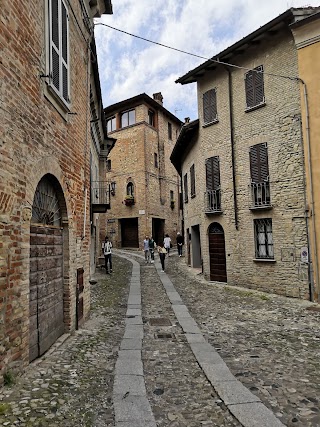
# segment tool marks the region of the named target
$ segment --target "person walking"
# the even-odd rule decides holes
[[[151,238],[149,240],[149,247],[150,251],[151,263],[154,263],[154,253],[156,245],[156,243],[151,235]]]
[[[165,259],[167,252],[166,248],[162,245],[163,246],[159,245],[158,247],[158,251],[160,259],[162,269],[161,272],[164,272],[165,268]]]
[[[182,234],[181,236],[180,232],[177,232],[177,238],[176,238],[178,253],[179,257],[183,256],[182,255],[183,239]]]
[[[112,244],[108,237],[107,235],[103,244],[103,252],[105,259],[105,264],[106,274],[112,273]],[[109,271],[108,268],[108,264],[109,266]]]
[[[150,263],[150,253],[149,240],[149,236],[146,236],[143,242],[143,248],[145,256],[145,261],[146,263]]]
[[[171,246],[172,248],[171,239],[168,234],[166,234],[164,240],[164,247],[166,250],[169,257],[170,250]]]

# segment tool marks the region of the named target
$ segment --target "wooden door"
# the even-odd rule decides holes
[[[59,227],[53,227],[42,225],[31,225],[30,232],[30,297],[29,301],[30,313],[30,327],[29,362],[40,356],[64,333],[63,308],[63,244],[62,229]]]
[[[138,248],[139,246],[138,233],[138,218],[126,218],[128,219],[123,219],[122,218],[121,223],[122,247],[134,248]]]
[[[212,281],[227,282],[226,264],[225,245],[224,231],[220,224],[215,223],[210,226],[209,233],[209,245],[210,267],[210,280]]]

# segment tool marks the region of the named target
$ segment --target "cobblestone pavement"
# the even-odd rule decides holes
[[[318,375],[320,368],[320,312],[308,310],[316,305],[306,302],[207,282],[184,264],[184,259],[174,255],[167,259],[166,272],[207,340],[221,355],[234,375],[289,427],[320,427],[319,399],[320,393],[320,380]],[[38,361],[30,365],[23,376],[16,379],[16,383],[0,390],[0,426],[91,427],[114,426],[114,418],[112,397],[114,368],[125,327],[126,306],[132,265],[129,261],[114,256],[114,275],[107,276],[99,272],[96,276],[98,283],[92,286],[92,310],[91,317],[82,328]],[[130,255],[141,264],[141,286],[144,329],[142,356],[147,393],[158,427],[242,426],[228,410],[208,381],[196,361],[172,309],[154,266],[145,264],[137,252]]]

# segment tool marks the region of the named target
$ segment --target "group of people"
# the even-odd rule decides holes
[[[165,266],[165,259],[166,255],[170,256],[170,250],[172,247],[172,242],[170,237],[167,233],[164,238],[163,243],[161,243],[157,246],[153,238],[148,236],[146,236],[143,242],[143,248],[145,255],[145,259],[146,263],[150,263],[154,262],[154,254],[156,246],[159,254],[162,270],[160,271],[164,272]],[[177,234],[177,244],[178,254],[180,258],[182,255],[183,238],[179,231]]]
[[[165,259],[166,255],[170,256],[170,250],[172,247],[172,243],[171,239],[168,234],[166,234],[162,243],[157,246],[156,242],[154,241],[153,237],[146,236],[143,242],[143,249],[145,256],[145,263],[154,263],[154,255],[156,248],[159,254],[162,270],[160,271],[164,272],[165,266]],[[102,248],[105,259],[105,264],[106,274],[112,273],[112,244],[107,235],[102,245]],[[179,258],[182,254],[183,238],[179,231],[176,239]]]

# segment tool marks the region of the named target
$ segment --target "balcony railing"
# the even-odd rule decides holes
[[[270,185],[268,181],[260,183],[251,183],[250,186],[250,197],[251,195],[250,202],[250,208],[252,209],[265,208],[270,208],[271,206],[270,191]]]
[[[221,191],[222,190],[219,189],[215,190],[208,190],[204,193],[205,213],[220,213],[222,212],[221,207]]]
[[[92,209],[93,213],[105,213],[110,207],[110,199],[111,187],[110,182],[104,181],[91,181],[91,197]]]

